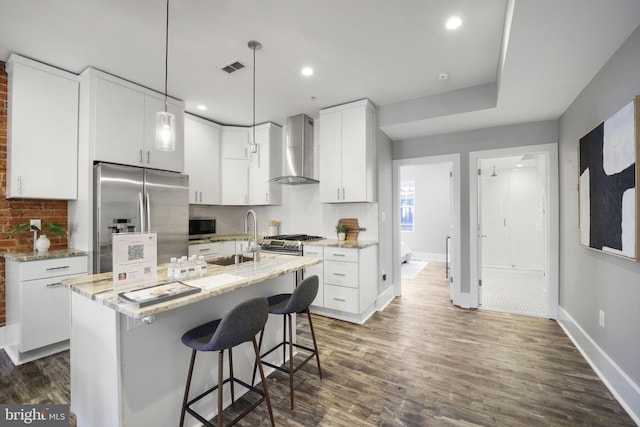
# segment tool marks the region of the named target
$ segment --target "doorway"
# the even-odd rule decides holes
[[[552,244],[558,237],[551,232],[556,225],[557,205],[552,195],[558,188],[552,184],[557,177],[552,159],[557,151],[544,146],[540,149],[523,148],[474,153],[470,158],[470,166],[477,168],[476,182],[477,192],[475,211],[470,218],[476,219],[477,277],[477,296],[478,308],[515,314],[549,318],[555,318],[557,311],[557,261],[553,261],[552,255],[558,248]]]
[[[400,213],[394,217],[395,240],[394,238],[394,254],[398,255],[394,262],[394,271],[395,295],[401,295],[402,279],[425,267],[430,262],[439,262],[446,263],[450,289],[450,298],[453,302],[459,294],[454,285],[460,276],[460,265],[459,261],[460,251],[460,162],[458,154],[398,160],[394,160],[394,211]]]

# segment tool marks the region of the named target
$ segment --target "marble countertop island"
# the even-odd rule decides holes
[[[235,290],[312,266],[321,262],[319,259],[267,253],[260,253],[260,258],[258,262],[248,261],[237,265],[223,266],[209,264],[207,275],[203,277],[197,277],[179,280],[183,283],[201,288],[200,292],[175,299],[140,308],[118,300],[118,293],[124,290],[113,290],[113,273],[106,273],[76,277],[63,280],[64,284],[74,292],[125,315],[137,319],[167,311]],[[137,289],[173,282],[167,278],[167,265],[158,266],[157,283],[140,285]],[[127,292],[137,288],[127,288]]]

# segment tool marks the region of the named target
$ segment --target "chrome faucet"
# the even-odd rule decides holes
[[[260,247],[258,243],[257,232],[257,219],[256,214],[254,210],[250,209],[247,212],[244,223],[245,233],[249,233],[249,216],[253,216],[253,229],[254,233],[253,240],[249,240],[248,251],[254,253],[254,262],[259,260],[259,255]]]

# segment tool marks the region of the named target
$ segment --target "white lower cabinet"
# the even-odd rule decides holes
[[[312,303],[313,306],[324,307],[324,276],[323,263],[322,263],[306,268],[303,272],[303,277],[305,278],[313,275],[317,275],[319,279],[319,288],[316,297]],[[323,260],[323,246],[304,246],[303,256]]]
[[[86,256],[70,257],[20,262],[10,259],[6,259],[6,344],[5,349],[13,363],[17,365],[68,349],[70,333],[70,291],[61,283],[64,279],[88,273],[88,260]]]
[[[311,312],[351,322],[362,324],[373,314],[378,293],[377,274],[377,245],[373,245],[362,248],[347,248],[324,246],[323,251],[322,301],[315,300]],[[308,251],[305,246],[305,257]]]
[[[231,255],[235,253],[236,249],[236,243],[234,239],[230,241],[222,241],[198,244],[189,245],[188,252],[189,256],[194,255],[208,257]]]

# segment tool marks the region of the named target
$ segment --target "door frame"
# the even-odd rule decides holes
[[[547,184],[546,193],[548,205],[545,219],[547,223],[545,241],[546,246],[545,263],[547,267],[548,315],[550,319],[557,319],[558,315],[559,293],[559,184],[558,147],[555,143],[469,152],[469,188],[474,190],[469,192],[469,208],[470,226],[469,231],[470,253],[470,306],[477,309],[479,302],[478,293],[479,289],[480,265],[478,243],[478,195],[479,177],[477,172],[478,160],[529,154],[545,154],[547,158]]]
[[[453,154],[393,160],[393,208],[395,213],[400,213],[400,167],[404,166],[448,163],[452,164],[452,180],[453,194],[450,195],[453,203],[453,217],[452,222],[454,230],[451,242],[451,258],[450,289],[454,304],[458,305],[461,295],[461,210],[460,153]],[[393,271],[394,295],[399,297],[402,293],[402,285],[400,259],[400,243],[401,239],[400,222],[400,215],[394,214],[393,219]]]

